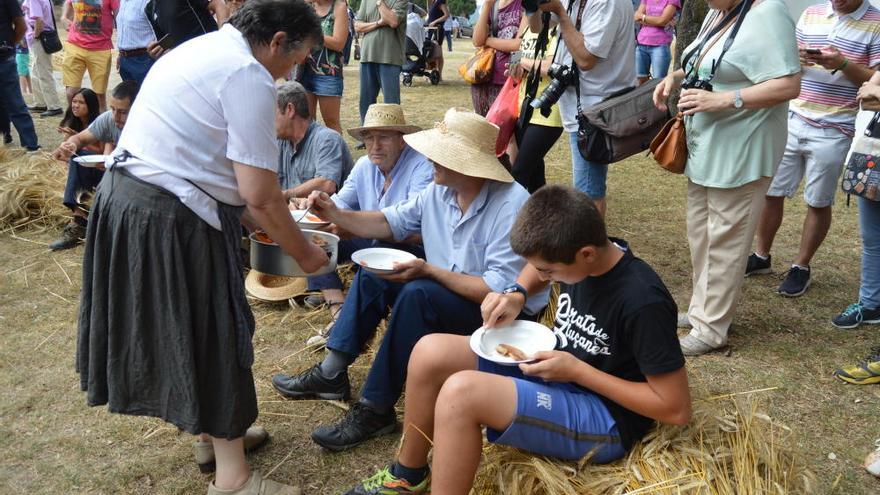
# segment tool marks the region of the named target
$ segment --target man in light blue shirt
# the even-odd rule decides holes
[[[401,106],[397,104],[374,104],[369,107],[363,126],[351,129],[349,133],[357,140],[365,143],[367,154],[359,159],[349,174],[342,187],[331,199],[341,209],[357,211],[373,211],[393,205],[418,195],[433,179],[433,168],[427,158],[410,147],[404,141],[403,135],[421,130],[416,126],[407,125]],[[324,302],[330,306],[331,322],[320,334],[310,338],[308,344],[317,344],[324,341],[344,302],[343,283],[335,271],[325,275],[309,277],[307,286],[310,291],[322,291]],[[377,242],[371,238],[354,237],[340,241],[338,257],[340,262],[348,261],[354,251],[372,246]],[[407,239],[399,239],[399,245],[389,247],[406,250],[418,256],[423,256],[417,232]]]
[[[415,197],[377,211],[353,212],[339,209],[326,195],[314,194],[310,197],[314,212],[355,235],[399,241],[419,232],[424,241],[425,257],[395,265],[395,272],[381,276],[362,269],[356,276],[344,307],[327,343],[328,353],[323,362],[297,376],[278,375],[272,379],[276,389],[289,398],[348,399],[351,394],[347,368],[376,333],[377,325],[390,313],[387,329],[364,386],[360,401],[352,406],[344,420],[336,425],[318,428],[311,436],[316,443],[330,450],[348,449],[374,436],[392,432],[396,424],[394,406],[402,392],[411,349],[422,336],[437,332],[470,334],[483,323],[479,305],[488,292],[502,292],[512,286],[525,261],[510,249],[509,234],[517,212],[530,196],[499,163],[493,151],[499,129],[477,114],[451,109],[437,129],[407,135],[404,139],[413,149],[425,155],[434,164],[434,181]],[[523,313],[534,318],[549,300],[547,290],[529,297]]]
[[[140,86],[143,82],[147,73],[154,63],[154,59],[148,54],[147,46],[156,41],[156,37],[145,12],[145,7],[149,0],[122,0],[116,18],[118,52],[117,67],[122,81],[131,80],[136,81]]]

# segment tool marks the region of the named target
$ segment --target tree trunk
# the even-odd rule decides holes
[[[684,0],[683,7],[676,31],[676,40],[675,67],[679,68],[681,63],[682,51],[696,39],[703,21],[708,12],[708,6],[705,0]]]

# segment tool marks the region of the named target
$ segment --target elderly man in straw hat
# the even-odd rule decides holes
[[[494,149],[498,128],[472,112],[451,109],[437,128],[404,136],[406,143],[429,158],[434,166],[434,182],[411,200],[374,211],[357,212],[339,209],[325,194],[315,193],[309,199],[318,214],[360,237],[401,240],[419,232],[423,238],[426,257],[397,264],[393,273],[381,276],[361,269],[354,279],[348,298],[327,343],[328,353],[323,362],[285,382],[280,391],[288,397],[348,399],[351,394],[347,369],[374,335],[380,321],[391,311],[386,331],[359,399],[339,424],[314,430],[312,439],[329,450],[348,449],[372,437],[392,432],[396,425],[395,404],[402,393],[411,349],[422,336],[436,332],[471,333],[482,324],[479,304],[488,293],[511,287],[526,261],[512,252],[508,238],[516,213],[529,196],[496,159]],[[547,304],[549,291],[543,290],[528,298],[523,313],[534,316]]]
[[[426,157],[413,149],[404,142],[403,136],[420,130],[419,126],[407,125],[401,105],[396,104],[373,104],[369,108],[362,126],[350,129],[349,134],[366,145],[367,154],[359,159],[340,189],[331,199],[338,208],[356,211],[368,211],[379,210],[410,199],[420,193],[433,179],[433,168]],[[308,278],[308,291],[322,291],[323,300],[330,308],[332,321],[319,334],[308,339],[310,344],[324,343],[344,301],[343,285],[338,275],[334,273]],[[348,261],[353,252],[377,243],[374,239],[355,237],[341,241],[339,247],[339,261]],[[423,250],[417,242],[406,242],[391,247],[403,249],[419,256],[423,256]],[[317,306],[322,301],[307,298],[306,305]],[[279,381],[278,387],[284,388],[284,384]]]

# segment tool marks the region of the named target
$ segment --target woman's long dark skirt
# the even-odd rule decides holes
[[[239,438],[257,417],[256,394],[251,370],[238,366],[235,324],[223,234],[207,224],[169,192],[117,171],[104,174],[91,212],[83,263],[83,284],[80,309],[76,367],[90,406],[108,404],[110,412],[158,417],[190,433],[206,433],[219,438]]]

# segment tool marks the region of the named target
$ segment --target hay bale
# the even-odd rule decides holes
[[[487,444],[484,449],[483,460],[474,484],[473,495],[503,494],[514,495],[728,494],[732,495],[805,493],[816,493],[816,478],[799,456],[794,453],[790,430],[759,411],[759,400],[730,398],[724,401],[705,400],[696,402],[692,422],[684,427],[661,425],[650,432],[624,459],[608,465],[594,465],[585,460],[570,462],[535,456],[516,449]]]
[[[46,152],[28,153],[16,148],[0,148],[0,168],[3,172],[0,176],[0,228],[19,227],[56,228],[67,221],[70,216],[70,212],[62,203],[67,173],[66,165],[55,160]]]

